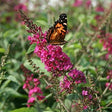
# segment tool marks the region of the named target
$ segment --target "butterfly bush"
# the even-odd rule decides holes
[[[46,68],[48,72],[51,72],[55,74],[53,75],[55,75],[57,71],[61,73],[61,72],[70,70],[73,66],[74,65],[70,62],[70,58],[63,52],[61,47],[60,46],[48,45],[47,44],[46,37],[46,33],[47,32],[43,33],[41,31],[41,28],[40,31],[41,33],[38,33],[32,36],[28,36],[28,39],[32,45],[33,44],[36,43],[36,47],[35,48],[34,53],[36,53],[39,58],[40,56],[41,61],[45,64],[45,70]]]
[[[25,2],[24,4],[22,3],[18,3],[18,4],[14,6],[14,10],[15,12],[19,10],[21,10],[25,12],[26,14],[28,12],[28,8],[26,4],[25,6]],[[15,14],[15,19],[16,21],[20,21],[21,18],[19,14],[17,14],[19,13]],[[22,24],[23,24],[23,23],[22,22]]]
[[[82,99],[80,103],[80,101],[78,102],[74,101],[74,104],[71,106],[76,109],[77,107],[79,111],[80,108],[80,112],[82,112],[82,110],[84,110],[89,109],[89,108],[94,106],[94,108],[97,108],[98,106],[98,102],[99,104],[98,99],[96,96],[96,94],[100,93],[99,92],[94,90],[93,88],[85,87],[82,88],[82,94],[81,92]]]
[[[104,13],[105,8],[101,5],[98,4],[95,9],[96,14],[95,19],[97,22],[97,23],[103,19],[102,13]]]
[[[99,34],[97,36],[99,39],[101,44],[102,42],[104,50],[107,50],[106,59],[108,59],[110,54],[111,56],[112,54],[112,33],[106,33],[106,30],[105,29],[101,29]],[[100,13],[104,13],[105,8],[101,5],[98,5],[95,10],[95,11],[99,13],[97,16],[96,14],[95,19],[97,20],[98,24],[100,20],[104,18],[103,17],[102,15],[99,15]],[[96,31],[99,29],[96,27],[94,27],[94,30]]]
[[[40,83],[39,79],[34,77],[34,74],[31,74],[29,70],[28,69],[23,66],[25,65],[21,65],[21,69],[23,70],[25,79],[24,82],[25,82],[23,86],[23,89],[28,92],[28,96],[27,107],[29,107],[33,105],[34,105],[34,103],[38,100],[42,100],[46,97],[42,95],[44,94],[43,93],[40,87],[39,88]]]
[[[112,81],[111,83],[112,77],[112,70],[110,70],[107,74],[107,79],[109,82],[106,82],[105,86],[108,87],[109,90],[112,90]],[[110,80],[111,81],[109,81],[109,80]]]
[[[74,4],[73,5],[74,7],[78,7],[82,5],[83,3],[83,1],[81,0],[75,0]]]
[[[85,0],[87,1],[81,0],[75,0],[73,4],[73,7],[81,7],[79,6],[85,5],[86,8],[89,8],[90,7],[92,3],[91,0]]]
[[[74,70],[73,68],[73,64],[71,62],[69,57],[63,52],[61,47],[56,45],[52,45],[47,43],[47,39],[46,38],[47,32],[43,33],[41,29],[41,27],[39,27],[35,24],[33,24],[33,22],[26,16],[20,11],[22,17],[24,22],[27,26],[30,29],[26,31],[30,32],[28,33],[33,33],[33,35],[32,36],[28,36],[28,40],[30,41],[30,44],[36,44],[36,46],[34,50],[34,53],[41,59],[42,63],[46,64],[45,65],[45,68],[47,71],[52,73],[54,77],[55,76],[59,76],[57,78],[62,76],[63,78],[64,76],[64,80],[60,82],[61,91],[66,91],[66,88],[69,92],[72,90],[68,90],[70,86],[71,89],[74,89],[71,87],[73,87],[72,85],[81,83],[85,83],[86,81],[86,79],[83,72],[80,71],[75,68]],[[70,78],[70,79],[68,78],[69,76]],[[33,101],[32,99],[31,101]]]
[[[68,76],[73,80],[71,80],[66,76],[65,76],[63,81],[60,82],[60,87],[62,88],[61,91],[63,91],[67,89],[68,92],[69,90],[69,94],[72,88],[73,90],[73,86],[74,84],[85,83],[86,81],[85,77],[83,72],[80,71],[75,68],[76,69],[73,69],[73,65],[70,61],[70,58],[63,52],[61,47],[56,45],[48,45],[46,39],[46,33],[47,32],[43,33],[40,27],[39,32],[38,32],[32,36],[28,36],[28,40],[30,41],[30,44],[36,44],[36,46],[34,51],[41,60],[43,64],[44,63],[45,64],[45,68],[48,72],[52,72],[54,74],[52,75],[58,76],[62,76],[68,72]]]
[[[102,5],[98,5],[95,9],[96,12],[104,12],[104,7]]]
[[[106,33],[103,38],[102,35],[97,37],[99,38],[101,43],[103,44],[103,47],[106,51],[107,49],[106,59],[108,59],[109,55],[112,55],[112,34],[110,33]]]
[[[42,91],[38,86],[40,83],[39,79],[33,77],[35,76],[32,74],[30,75],[25,75],[26,79],[25,78],[25,82],[23,86],[23,89],[27,89],[28,91],[28,98],[27,105],[29,108],[32,104],[33,105],[34,102],[35,104],[36,99],[41,100],[45,98],[43,95],[43,92]]]
[[[24,10],[22,11],[27,12],[28,9],[26,5],[21,3],[19,4],[14,6],[14,9],[15,11],[20,10]]]
[[[71,90],[73,90],[73,88],[76,84],[85,83],[86,83],[86,80],[83,72],[80,71],[75,68],[76,69],[71,70],[68,74],[69,77],[65,76],[64,75],[64,80],[60,82],[60,87],[62,88],[61,91],[67,90],[69,94],[70,92],[71,94]]]
[[[97,107],[98,100],[95,95],[96,94],[98,94],[98,91],[96,91],[93,89],[88,87],[84,87],[83,89],[82,87],[82,91],[83,101],[82,99],[83,103],[83,108],[86,109],[92,105],[94,104],[95,107]]]

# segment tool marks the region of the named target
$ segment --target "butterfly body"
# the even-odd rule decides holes
[[[67,30],[67,15],[66,14],[62,14],[59,16],[59,20],[56,21],[54,25],[55,26],[50,27],[47,33],[47,41],[49,44],[56,45],[62,45],[66,43],[68,43],[64,40]]]

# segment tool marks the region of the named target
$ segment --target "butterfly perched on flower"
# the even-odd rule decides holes
[[[63,13],[58,17],[60,18],[56,21],[55,22],[53,26],[49,28],[48,32],[47,33],[47,40],[48,44],[57,45],[62,45],[68,42],[64,40],[65,38],[65,37],[67,30],[67,15],[64,13]]]

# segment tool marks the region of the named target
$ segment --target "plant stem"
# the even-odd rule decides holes
[[[63,100],[58,99],[60,103],[64,108],[67,112],[69,112],[69,111],[62,101]]]

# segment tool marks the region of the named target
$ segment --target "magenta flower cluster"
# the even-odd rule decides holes
[[[23,90],[24,89],[28,91],[28,97],[27,106],[29,107],[34,104],[36,100],[41,100],[45,98],[43,95],[43,94],[42,90],[38,87],[40,83],[40,82],[36,77],[35,79],[33,74],[29,75],[28,74],[26,75],[25,73],[25,79],[26,77],[25,82],[23,86]]]
[[[83,109],[85,110],[86,109],[95,103],[97,104],[97,100],[94,96],[94,94],[97,92],[95,92],[89,88],[85,87],[85,89],[84,87],[82,91],[83,101]]]
[[[87,1],[81,0],[75,0],[73,4],[74,7],[79,7],[83,5],[83,4],[87,7],[85,8],[89,8],[90,7],[92,3],[91,0],[85,0]]]
[[[100,42],[103,44],[104,49],[108,51],[108,53],[106,55],[107,60],[110,54],[111,56],[112,54],[112,34],[111,33],[107,33],[105,36],[105,38],[101,38]]]
[[[52,45],[48,45],[47,41],[46,40],[46,32],[44,33],[43,34],[40,27],[39,32],[38,32],[32,36],[28,36],[28,40],[30,41],[30,44],[32,44],[36,43],[36,47],[35,48],[34,53],[36,53],[39,58],[40,56],[41,61],[45,64],[45,70],[46,68],[48,72],[52,72],[54,74],[52,75],[59,76],[63,76],[64,74],[64,80],[60,82],[61,92],[65,90],[66,90],[70,93],[73,89],[74,84],[85,83],[86,83],[86,79],[83,73],[83,72],[80,71],[76,69],[73,69],[73,65],[70,61],[70,58],[63,52],[61,47],[60,46]]]
[[[96,12],[104,12],[104,7],[102,5],[98,5],[95,9]]]
[[[98,24],[99,22],[100,21],[101,21],[103,16],[101,16],[103,15],[99,13],[103,13],[105,9],[102,5],[97,5],[95,9],[95,12],[97,12],[95,17],[94,17]]]
[[[21,10],[25,12],[26,13],[28,12],[28,8],[25,4],[21,3],[18,3],[18,4],[14,6],[14,11],[18,11]],[[16,21],[20,21],[21,19],[21,17],[19,13],[15,14],[15,19]],[[24,24],[22,21],[21,24]]]
[[[82,94],[84,97],[88,97],[90,101],[92,99],[92,95],[88,93],[90,92],[86,90],[84,90],[83,89]]]
[[[61,47],[56,45],[52,45],[47,43],[46,36],[47,32],[43,33],[41,29],[41,27],[39,27],[35,24],[20,11],[21,15],[23,19],[23,20],[29,29],[30,30],[26,30],[30,33],[34,33],[33,34],[32,36],[28,36],[28,40],[30,41],[30,44],[36,44],[36,46],[34,50],[34,52],[41,60],[43,64],[44,62],[45,68],[48,72],[51,72],[53,76],[57,76],[57,78],[63,76],[61,77],[65,76],[64,79],[64,81],[59,83],[61,86],[59,86],[63,89],[62,91],[67,89],[69,92],[73,91],[74,84],[85,83],[86,81],[84,74],[80,71],[76,69],[73,69],[73,65],[70,61],[70,58],[63,52]],[[40,84],[39,80],[38,80],[34,78],[33,80],[33,73],[32,75],[27,77],[27,75],[25,76],[26,78],[25,84],[24,84],[23,88],[28,90],[28,94],[29,98],[28,103],[28,107],[29,107],[34,103],[36,99],[41,100],[44,98],[43,94],[41,90],[38,86]],[[70,80],[68,78],[69,76]],[[62,83],[62,85],[61,84]]]
[[[69,71],[73,66],[71,62],[70,63],[70,58],[63,52],[61,47],[60,46],[48,45],[47,44],[46,37],[46,33],[38,32],[40,33],[35,34],[32,36],[28,36],[28,41],[29,39],[31,44],[36,43],[36,47],[35,48],[34,53],[36,53],[39,58],[40,56],[41,61],[45,64],[45,70],[46,68],[48,72],[50,72],[54,73],[54,76],[57,72],[61,72],[60,73],[65,71]],[[58,75],[60,75],[59,73]],[[41,29],[40,30],[41,32]]]
[[[46,36],[47,33],[46,32],[44,33],[42,32],[41,27],[37,27],[36,25],[37,30],[38,29],[36,33],[33,34],[33,36],[28,36],[28,40],[30,41],[30,44],[36,44],[36,46],[34,52],[41,60],[45,65],[45,69],[49,72],[50,72],[55,76],[64,76],[64,80],[61,82],[60,83],[60,87],[62,88],[61,91],[68,90],[69,94],[72,91],[75,84],[84,83],[86,83],[86,79],[83,73],[83,72],[80,71],[76,69],[73,69],[73,65],[70,61],[70,58],[63,52],[61,47],[56,45],[52,45],[47,43]]]
[[[112,78],[112,70],[110,70],[107,74],[107,80],[111,80]],[[106,88],[107,86],[109,90],[112,90],[112,82],[110,82],[112,81],[108,82],[105,84]]]
[[[97,95],[98,91],[93,91],[95,90],[88,87],[84,87],[83,89],[82,87],[82,93],[81,94],[83,98],[82,98],[80,102],[77,103],[75,100],[75,104],[74,106],[73,104],[74,108],[80,107],[78,108],[82,108],[82,110],[84,110],[88,109],[92,107],[92,109],[94,105],[96,109],[97,108],[98,102],[98,100],[95,95],[96,93]]]
[[[86,79],[83,72],[80,71],[76,69],[74,69],[70,71],[68,75],[72,78],[75,83],[75,84],[79,84],[83,82],[84,83],[86,83]]]
[[[73,5],[74,7],[78,7],[82,5],[83,3],[83,1],[81,0],[75,0],[74,4]]]
[[[62,88],[61,91],[67,90],[70,94],[71,90],[73,90],[73,88],[76,84],[85,83],[86,83],[86,79],[83,72],[80,71],[76,69],[71,70],[68,74],[68,78],[67,76],[64,76],[64,80],[60,82],[60,87]]]
[[[14,6],[14,10],[18,11],[19,10],[23,10],[25,13],[28,9],[27,6],[25,4],[21,3],[17,4],[19,5]]]

